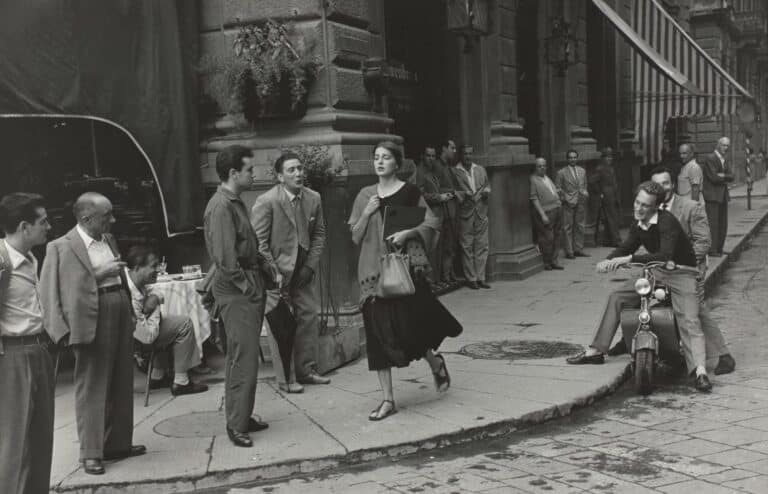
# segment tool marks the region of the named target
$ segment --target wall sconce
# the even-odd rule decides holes
[[[579,62],[579,41],[576,37],[572,35],[570,30],[571,26],[564,18],[559,17],[552,20],[552,31],[551,36],[545,39],[546,43],[546,56],[547,62],[555,68],[557,75],[564,76],[569,66]]]
[[[447,30],[464,38],[465,44],[464,53],[471,53],[474,42],[478,41],[480,37],[488,34],[490,29],[489,18],[489,4],[490,0],[447,0]]]

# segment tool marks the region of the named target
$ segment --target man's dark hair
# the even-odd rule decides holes
[[[219,177],[222,182],[226,182],[229,177],[230,170],[233,169],[237,171],[241,171],[244,165],[243,158],[252,157],[253,153],[251,149],[240,145],[233,145],[225,148],[219,152],[216,158],[216,170]]]
[[[571,148],[566,151],[566,157],[567,159],[568,155],[573,153],[574,154],[575,154],[577,158],[579,155],[579,154],[576,150]]]
[[[290,151],[285,151],[281,156],[277,158],[274,164],[274,169],[277,174],[283,173],[283,166],[284,162],[295,159],[300,161],[300,157],[297,153]]]
[[[455,145],[455,140],[451,138],[446,138],[442,140],[441,140],[439,144],[439,148],[442,152],[442,149],[447,148],[448,148],[451,142],[454,142]]]
[[[658,166],[657,166],[651,170],[650,175],[651,176],[664,173],[668,173],[673,183],[675,182],[675,178],[673,173],[671,169],[666,166],[660,165]]]
[[[655,205],[659,205],[664,201],[666,194],[662,186],[652,181],[644,181],[638,185],[637,190],[636,188],[635,197],[641,191],[643,191],[650,195],[655,196],[656,200]]]
[[[32,224],[39,218],[38,209],[44,207],[44,198],[38,194],[18,192],[9,194],[0,199],[0,224],[5,234],[10,234],[15,233],[21,222],[27,222]]]
[[[150,247],[143,245],[133,245],[128,251],[126,258],[127,267],[132,270],[146,266],[149,262],[150,257],[153,256],[157,257],[157,253]]]

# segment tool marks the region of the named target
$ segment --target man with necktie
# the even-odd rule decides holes
[[[276,160],[274,168],[279,184],[257,198],[251,212],[251,224],[259,242],[259,249],[280,285],[280,290],[289,299],[297,325],[293,355],[297,379],[300,384],[330,384],[330,379],[320,376],[317,370],[317,349],[320,326],[319,321],[320,304],[315,282],[321,255],[325,246],[326,232],[320,194],[304,186],[304,165],[295,153],[285,152]],[[289,392],[300,392],[301,388],[287,381],[285,390]]]
[[[125,264],[120,258],[115,239],[109,232],[115,220],[110,200],[99,193],[87,192],[76,200],[73,211],[78,224],[65,235],[48,244],[41,274],[41,298],[47,331],[55,342],[72,346],[75,358],[74,381],[78,437],[80,442],[80,459],[87,474],[104,474],[103,461],[145,454],[145,446],[132,445],[133,411],[132,311],[123,272]]]
[[[0,403],[0,492],[28,494],[49,492],[54,422],[54,370],[48,347],[49,339],[45,332],[40,300],[36,258],[31,252],[32,247],[43,245],[51,228],[41,195],[13,192],[0,200],[0,224],[6,236],[0,242],[0,387],[4,395]]]
[[[571,149],[566,152],[567,165],[557,172],[555,183],[561,198],[563,209],[563,218],[566,258],[571,259],[575,257],[589,257],[589,255],[583,252],[586,217],[586,203],[589,195],[587,190],[586,171],[578,165],[578,152]]]
[[[729,199],[728,184],[734,180],[733,169],[727,158],[727,153],[730,147],[730,139],[722,136],[718,141],[713,153],[705,156],[701,164],[701,168],[704,173],[703,189],[702,191],[712,239],[712,244],[709,255],[716,257],[722,256],[724,244],[728,227],[728,203]]]

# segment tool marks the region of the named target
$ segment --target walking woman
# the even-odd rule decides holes
[[[356,198],[349,222],[353,241],[360,246],[358,273],[365,330],[369,370],[377,371],[383,394],[383,401],[369,416],[369,420],[381,420],[397,412],[393,394],[391,367],[407,367],[411,361],[424,357],[430,367],[437,391],[446,391],[450,385],[450,378],[443,355],[434,353],[446,336],[458,336],[463,328],[432,293],[426,278],[429,263],[424,246],[428,244],[439,227],[438,220],[429,208],[415,185],[401,181],[395,174],[402,165],[403,154],[394,142],[384,141],[375,146],[373,165],[379,180],[377,184],[363,188]],[[375,297],[380,267],[380,257],[388,252],[388,243],[409,253],[411,274],[416,288],[415,294],[394,298]],[[420,206],[426,209],[425,220],[415,228],[397,232],[383,239],[383,216],[385,206]]]

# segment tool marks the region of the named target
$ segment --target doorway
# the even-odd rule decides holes
[[[442,140],[451,136],[460,125],[458,80],[456,70],[455,40],[446,30],[446,14],[445,3],[440,0],[388,0],[384,2],[386,56],[389,64],[397,69],[398,77],[390,80],[388,100],[388,116],[395,120],[391,132],[404,138],[406,157],[417,159],[426,145],[435,146]]]

